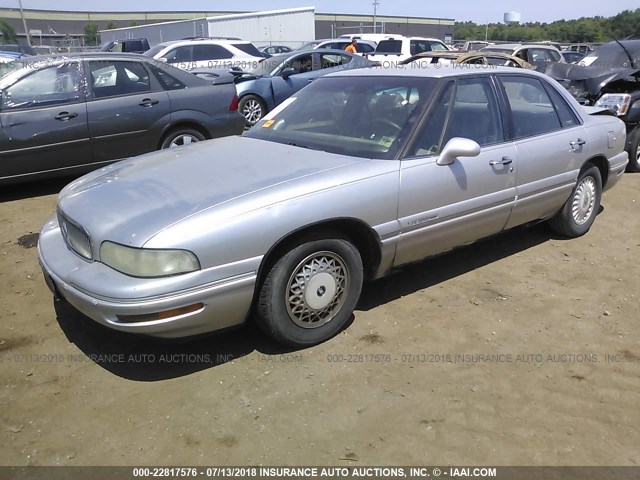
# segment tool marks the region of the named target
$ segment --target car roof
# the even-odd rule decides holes
[[[214,44],[224,45],[243,44],[250,44],[251,42],[244,40],[213,39],[209,38],[198,38],[194,39],[187,39],[175,40],[163,42],[157,45],[165,46],[169,46],[179,44],[207,44],[205,43]]]
[[[346,70],[326,75],[332,77],[336,76],[373,77],[413,77],[442,78],[473,75],[488,75],[496,73],[501,73],[515,75],[529,75],[548,78],[544,75],[536,71],[524,69],[515,69],[512,67],[492,66],[488,69],[486,65],[459,65],[433,64],[418,68],[366,68],[362,69]]]

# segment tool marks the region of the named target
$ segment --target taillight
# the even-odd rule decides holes
[[[230,105],[229,107],[229,111],[237,111],[238,109],[239,104],[239,100],[237,95],[234,95]]]

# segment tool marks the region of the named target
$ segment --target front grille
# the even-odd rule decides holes
[[[62,234],[68,246],[76,253],[82,257],[89,260],[93,260],[90,238],[88,234],[81,228],[72,222],[58,209],[57,215]]]

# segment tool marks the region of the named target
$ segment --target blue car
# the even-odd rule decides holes
[[[340,50],[323,50],[321,51],[309,51],[277,55],[262,61],[252,69],[237,74],[236,83],[236,88],[239,99],[239,109],[245,118],[247,127],[255,125],[264,115],[293,94],[314,80],[323,75],[341,70],[373,67],[375,63],[356,55]]]

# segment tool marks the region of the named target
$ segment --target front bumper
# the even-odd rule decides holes
[[[105,265],[83,260],[68,248],[58,227],[50,224],[41,235],[38,245],[39,259],[47,285],[58,296],[62,297],[86,316],[107,327],[124,332],[144,334],[157,337],[172,338],[191,336],[240,325],[245,321],[249,314],[257,276],[256,272],[252,271],[174,292],[142,298],[110,298],[77,286],[85,270],[100,268],[108,269],[111,276],[114,271]],[[132,316],[149,315],[187,307],[195,304],[203,304],[195,311],[157,320],[136,322],[123,321],[118,317],[127,316],[130,321]],[[149,279],[135,279],[141,283],[137,291],[145,291],[144,285]],[[131,278],[115,272],[124,277],[123,281],[131,282]]]
[[[604,192],[612,187],[619,181],[625,170],[629,161],[627,151],[622,151],[622,152],[608,160],[609,165],[609,169],[608,178],[603,190]]]

